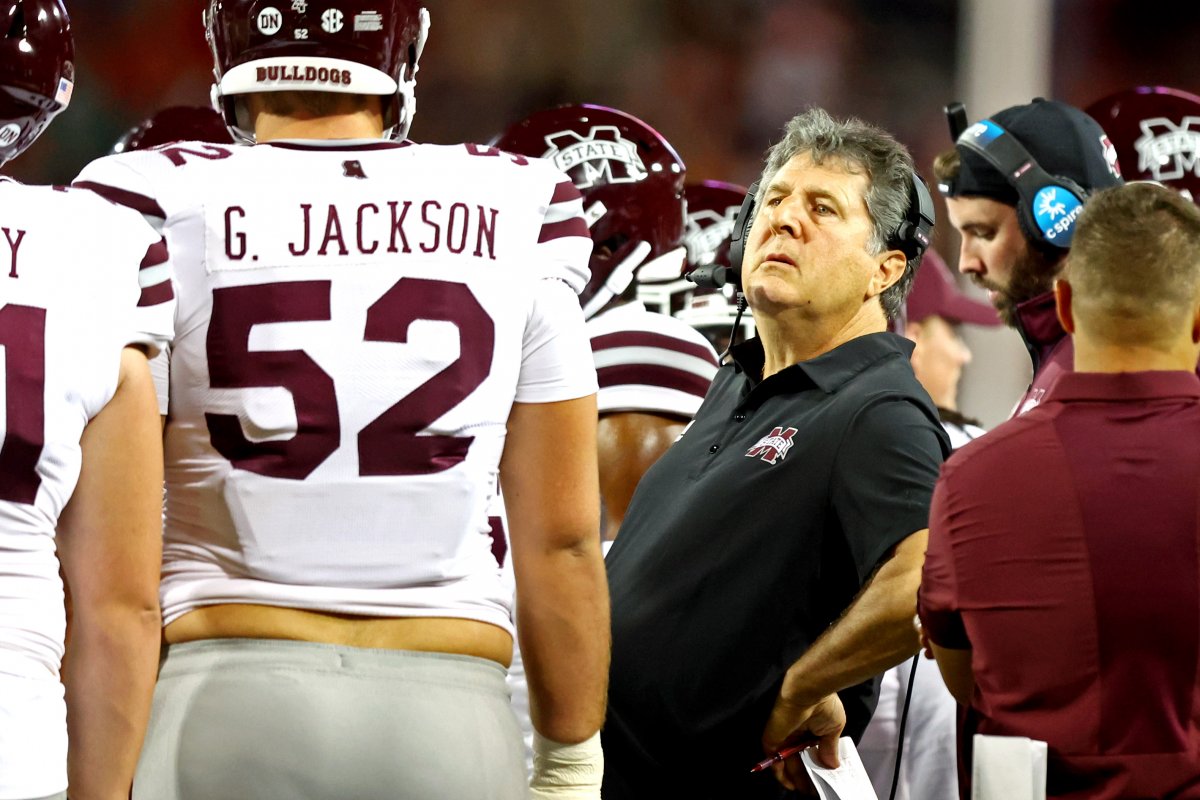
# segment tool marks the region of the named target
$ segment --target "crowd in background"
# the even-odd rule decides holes
[[[654,124],[683,153],[692,178],[746,181],[756,173],[771,131],[807,103],[874,121],[904,141],[923,170],[947,142],[940,107],[955,95],[960,9],[957,0],[801,0],[682,0],[555,3],[545,0],[498,4],[481,0],[442,0],[421,78],[421,113],[413,131],[414,139],[433,142],[490,140],[512,117],[561,102],[593,102],[621,108]],[[211,61],[200,35],[200,3],[150,0],[80,0],[72,4],[80,74],[76,104],[26,155],[13,174],[31,181],[66,181],[135,122],[164,106],[207,102]],[[1133,0],[1055,0],[1054,97],[1080,106],[1130,85],[1162,83],[1190,91],[1200,88],[1188,43],[1200,25],[1200,8],[1180,0],[1156,3],[1152,16]]]
[[[620,108],[653,124],[683,154],[691,180],[717,179],[746,184],[755,176],[772,131],[804,105],[818,105],[837,115],[855,115],[883,126],[909,147],[922,174],[948,142],[941,106],[962,93],[963,26],[967,3],[956,0],[802,0],[682,0],[552,3],[546,0],[496,4],[485,0],[442,0],[420,80],[420,109],[412,137],[427,142],[488,141],[516,116],[562,102],[593,102]],[[32,182],[67,183],[85,163],[107,151],[124,130],[163,106],[208,103],[212,62],[200,36],[200,3],[150,0],[82,0],[73,4],[80,78],[73,107],[11,168],[13,177]],[[1156,3],[1153,15],[1133,0],[1053,0],[1053,97],[1081,106],[1131,85],[1165,84],[1194,92],[1200,86],[1187,44],[1200,26],[1200,7],[1178,0]],[[988,404],[977,385],[991,380],[979,363],[966,367],[965,398],[989,424],[1003,419],[1025,376],[1002,388],[1005,397]],[[956,236],[949,226],[938,225],[935,244],[955,267]],[[1022,354],[1013,351],[1005,364],[1019,373]],[[1002,103],[1028,100],[1015,95]]]

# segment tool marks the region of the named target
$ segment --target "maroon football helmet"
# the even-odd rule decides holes
[[[228,125],[239,137],[253,140],[247,119],[238,119],[236,96],[248,93],[297,90],[389,96],[393,101],[385,104],[385,118],[392,138],[406,138],[415,113],[415,84],[419,61],[429,29],[429,15],[420,0],[382,0],[369,4],[330,0],[209,0],[205,21],[208,41],[214,55],[214,106],[220,109]]]
[[[68,106],[73,92],[75,76],[74,47],[68,14],[61,0],[12,0],[0,6],[0,47],[4,51],[0,55],[0,163],[13,159],[33,143],[56,115]]]
[[[113,153],[143,150],[179,141],[197,141],[218,144],[233,144],[234,142],[221,114],[209,107],[195,106],[175,106],[161,110],[128,131],[114,144]]]
[[[547,158],[566,173],[582,193],[594,243],[590,265],[591,278],[580,297],[587,316],[592,316],[616,298],[623,296],[639,270],[659,266],[678,277],[683,265],[682,239],[685,222],[685,165],[670,144],[656,131],[636,117],[614,109],[591,105],[576,105],[536,112],[512,126],[493,143],[502,150],[526,156]]]
[[[686,272],[714,265],[730,268],[730,245],[735,222],[747,192],[745,187],[717,181],[707,181],[686,186],[686,195],[688,207],[687,228],[684,239],[687,250]],[[703,288],[686,281],[689,291],[682,292],[682,305],[674,312],[675,316],[700,331],[721,352],[727,347],[733,323],[737,317],[737,304],[734,287],[728,284],[721,288]],[[748,309],[740,320],[742,340],[754,336],[754,322]]]
[[[1200,97],[1168,87],[1138,87],[1113,94],[1092,104],[1086,110],[1102,127],[1112,142],[1124,176],[1128,180],[1153,180],[1176,189],[1190,199],[1200,200]]]

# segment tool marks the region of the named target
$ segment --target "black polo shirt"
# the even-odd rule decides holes
[[[910,369],[911,341],[882,332],[856,338],[827,353],[760,380],[764,357],[758,339],[735,348],[733,362],[721,368],[694,420],[674,446],[643,476],[606,562],[612,598],[613,644],[609,714],[604,737],[606,761],[605,797],[776,797],[779,789],[769,774],[750,777],[747,769],[762,756],[761,735],[786,670],[846,608],[893,545],[926,526],[932,491],[949,444],[934,406]],[[860,735],[874,708],[874,687],[870,682],[845,693],[850,735]]]

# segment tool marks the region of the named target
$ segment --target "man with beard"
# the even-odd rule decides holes
[[[1061,373],[1073,371],[1073,346],[1055,315],[1053,284],[1065,265],[1076,217],[1090,193],[1122,183],[1115,150],[1100,126],[1087,114],[1067,104],[1039,99],[1028,104],[1010,107],[961,131],[954,148],[937,157],[934,168],[939,187],[946,198],[950,222],[962,236],[959,270],[985,289],[1005,322],[1019,331],[1033,360],[1034,375],[1031,385],[1015,408],[1014,416],[1037,406]]]

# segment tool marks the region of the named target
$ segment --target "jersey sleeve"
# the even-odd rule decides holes
[[[132,156],[146,156],[145,152],[124,155],[110,156],[99,159],[87,165],[72,183],[73,187],[91,191],[116,205],[126,207],[141,214],[146,220],[161,236],[167,215],[156,198],[152,182],[147,172],[137,167],[146,160],[140,157],[135,161]]]
[[[522,361],[515,400],[522,403],[547,403],[576,399],[595,393],[597,389],[596,373],[591,357],[581,308],[573,289],[562,280],[544,279],[537,282],[534,289],[534,299],[523,342]]]
[[[645,316],[658,322],[656,330],[631,328],[594,332],[590,344],[597,370],[600,389],[598,400],[599,413],[640,412],[662,414],[690,419],[697,412],[718,369],[717,356],[711,345],[684,323],[662,315],[653,315],[648,312]]]
[[[165,239],[159,236],[158,240],[150,244],[139,266],[139,298],[131,317],[130,344],[142,346],[152,359],[172,342],[174,333],[175,295],[172,279],[169,253]]]
[[[943,459],[938,424],[926,416],[914,401],[897,396],[878,400],[864,407],[850,423],[838,450],[831,491],[832,503],[860,578],[865,581],[878,564],[891,549],[910,535],[928,527],[930,501]]]
[[[151,180],[126,158],[106,157],[87,166],[73,184],[73,188],[90,191],[119,208],[137,213],[150,228],[137,266],[139,297],[131,318],[129,344],[144,347],[152,358],[173,339],[175,299],[169,247],[164,232],[166,213],[154,198]]]
[[[544,166],[551,189],[544,216],[533,251],[540,275],[565,282],[577,295],[582,292],[590,277],[589,264],[593,245],[584,211],[582,195],[567,177],[547,162],[536,162]]]

